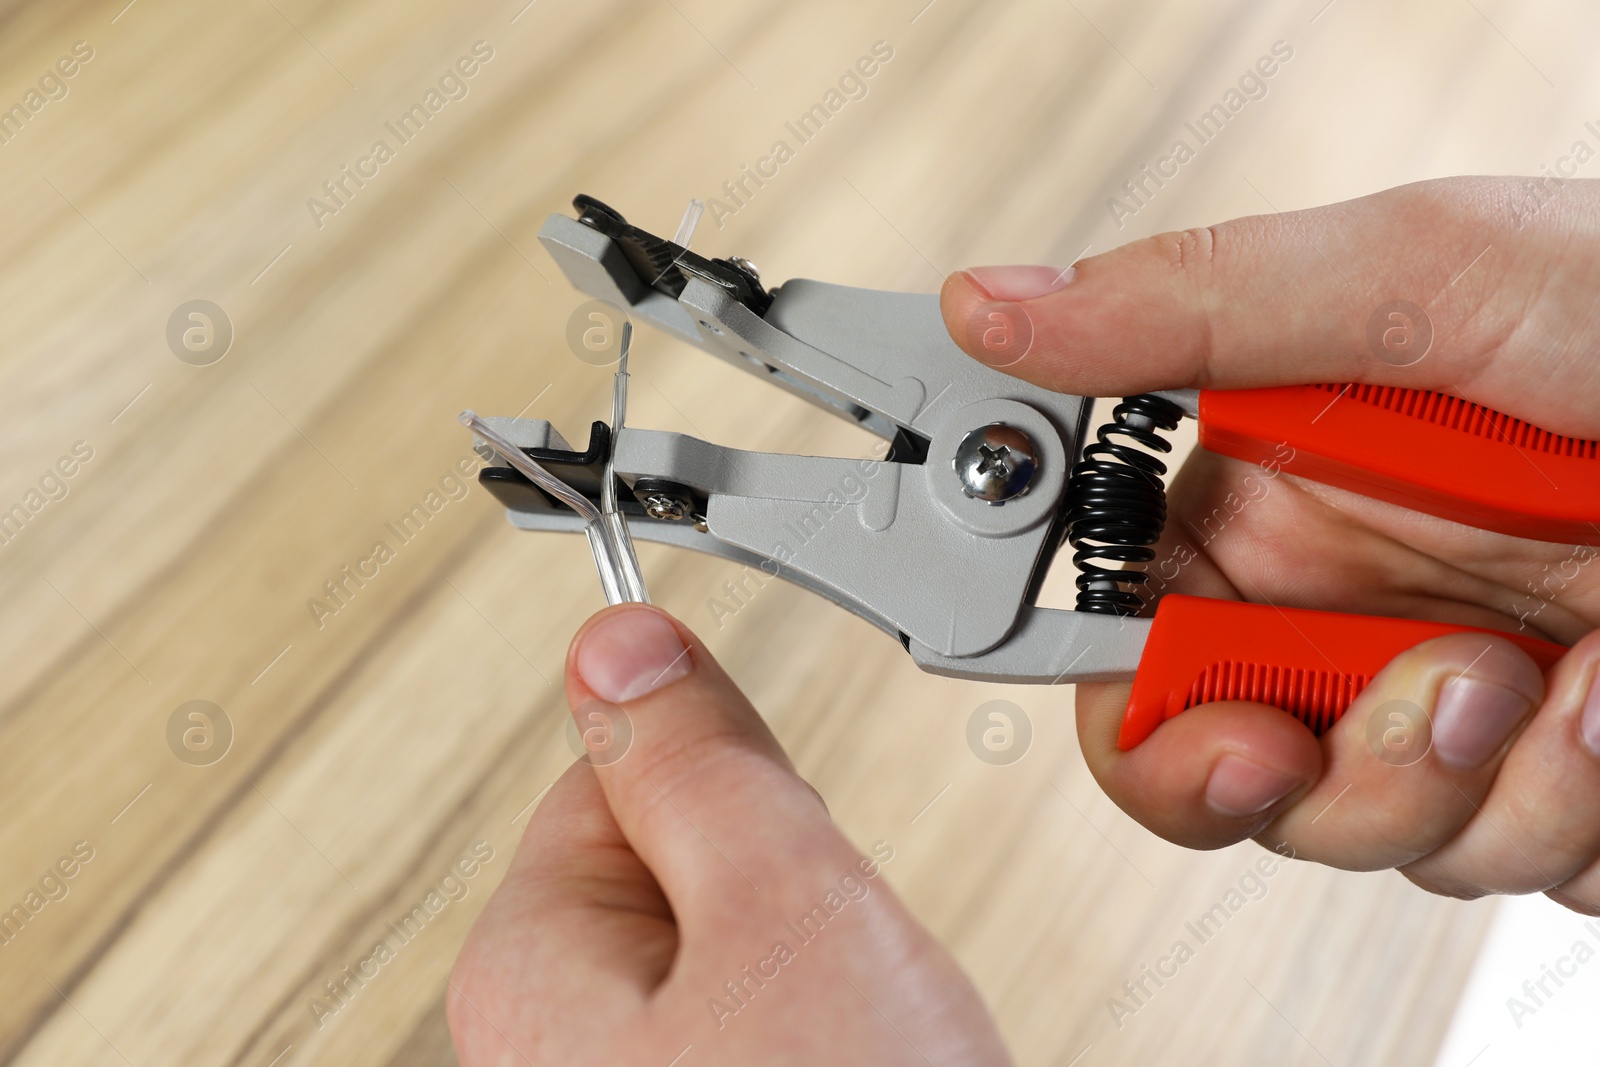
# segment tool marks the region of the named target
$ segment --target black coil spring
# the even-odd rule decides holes
[[[1142,566],[1156,559],[1153,546],[1160,538],[1166,521],[1165,464],[1152,453],[1169,454],[1173,445],[1155,431],[1176,429],[1183,416],[1182,409],[1169,400],[1149,393],[1123,399],[1113,410],[1113,420],[1098,429],[1095,444],[1088,446],[1071,472],[1066,495],[1067,538],[1074,550],[1073,562],[1077,569],[1077,611],[1123,616],[1137,615],[1145,605],[1144,588],[1149,579]],[[1104,563],[1123,564],[1121,568],[1106,567]]]

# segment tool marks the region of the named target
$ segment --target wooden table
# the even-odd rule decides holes
[[[433,1064],[453,1062],[441,1008],[446,971],[542,791],[570,761],[559,681],[566,639],[600,598],[580,539],[518,533],[458,468],[472,457],[456,411],[548,416],[573,438],[607,411],[608,374],[567,351],[566,322],[580,302],[535,242],[538,225],[582,190],[670,233],[689,197],[716,198],[695,246],[754,259],[773,281],[792,276],[926,292],[970,262],[1064,262],[1147,232],[1338,199],[1424,176],[1474,171],[1539,173],[1596,119],[1593,5],[1473,0],[1408,3],[895,0],[892,4],[624,0],[112,2],[4,4],[0,40],[0,153],[3,336],[0,396],[0,906],[25,908],[0,948],[0,1059],[19,1064]],[[1491,906],[1426,898],[1398,878],[1285,866],[1153,996],[1125,994],[1263,855],[1253,844],[1197,855],[1158,842],[1100,795],[1075,751],[1070,692],[952,682],[920,674],[893,641],[805,593],[772,583],[730,617],[711,608],[733,567],[648,546],[641,552],[657,600],[705,634],[855,840],[894,843],[890,880],[976,977],[1020,1063],[1420,1064],[1432,1055]],[[636,344],[633,422],[767,450],[865,455],[867,438],[684,346],[645,331]],[[1175,177],[1133,204],[1122,189],[1281,40],[1293,55]],[[474,848],[489,858],[366,984],[327,990]],[[994,697],[1020,704],[1036,731],[1027,758],[1004,768],[979,762],[963,742],[971,709]],[[830,119],[802,142],[788,126],[821,103]],[[777,172],[730,197],[746,166]],[[872,77],[840,81],[877,48]]]

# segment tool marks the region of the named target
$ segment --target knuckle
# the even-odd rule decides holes
[[[1592,825],[1586,820],[1576,822],[1561,818],[1551,818],[1549,799],[1535,788],[1521,788],[1500,778],[1508,787],[1500,801],[1505,813],[1504,818],[1496,820],[1507,839],[1518,842],[1518,852],[1540,857],[1538,867],[1571,870],[1573,865],[1592,858],[1596,843]],[[1550,885],[1541,885],[1532,888],[1545,889]]]
[[[1414,794],[1369,808],[1363,814],[1369,846],[1373,854],[1392,856],[1391,867],[1415,863],[1436,851],[1456,836],[1471,820],[1473,813],[1472,802],[1464,795],[1452,789],[1448,794]]]
[[[1160,258],[1169,265],[1173,272],[1202,283],[1210,281],[1216,259],[1219,231],[1217,226],[1204,226],[1158,234],[1147,239]]]
[[[1188,291],[1187,310],[1191,320],[1193,350],[1189,355],[1198,370],[1193,384],[1203,387],[1209,383],[1211,366],[1217,347],[1217,321],[1214,304],[1220,297],[1218,290],[1220,266],[1225,248],[1222,236],[1233,223],[1219,226],[1202,226],[1155,235],[1145,240],[1153,254]]]
[[[1435,178],[1404,185],[1389,191],[1394,198],[1396,212],[1403,221],[1421,232],[1441,234],[1464,233],[1484,236],[1486,240],[1505,238],[1515,232],[1514,217],[1506,211],[1506,198],[1518,190],[1527,179],[1485,178]]]
[[[645,780],[663,795],[675,793],[679,787],[714,776],[728,775],[735,779],[745,773],[750,762],[759,758],[746,733],[734,724],[723,724],[696,732],[691,736],[676,736],[653,746],[643,746],[643,751],[631,752],[619,762],[619,766],[638,755],[639,763],[628,770],[631,776]]]

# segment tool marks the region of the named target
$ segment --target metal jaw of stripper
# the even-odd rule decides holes
[[[613,449],[606,449],[599,506],[551,472],[469,409],[461,413],[459,420],[476,434],[489,461],[511,468],[582,519],[608,606],[626,602],[649,603],[649,598],[628,525],[619,510]],[[623,328],[613,390],[613,427],[624,427],[628,379],[627,367],[631,338],[631,322]],[[518,428],[513,425],[501,428],[515,434]],[[502,423],[514,423],[521,420],[496,420]]]
[[[639,229],[601,202],[579,196],[577,218],[552,214],[539,238],[574,286],[879,436],[889,447],[880,461],[739,451],[677,433],[594,423],[587,448],[575,451],[546,421],[490,418],[485,423],[590,503],[622,490],[621,521],[635,537],[710,553],[811,590],[897,637],[920,667],[933,673],[972,679],[1044,684],[1131,679],[1151,625],[1146,619],[1037,606],[1038,587],[1068,532],[1068,477],[1083,450],[1092,401],[1036,387],[972,360],[949,339],[935,295],[883,292],[797,279],[768,292],[752,264],[740,259],[709,259]],[[493,463],[479,480],[504,503],[513,526],[536,531],[592,530],[594,520],[564,496],[536,489],[518,464]]]

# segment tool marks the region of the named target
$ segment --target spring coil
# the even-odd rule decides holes
[[[1144,588],[1149,578],[1142,566],[1156,559],[1153,546],[1160,538],[1166,521],[1165,464],[1152,453],[1169,454],[1173,445],[1155,431],[1176,429],[1184,414],[1180,407],[1161,396],[1143,394],[1123,399],[1113,410],[1113,420],[1098,429],[1095,444],[1088,446],[1071,472],[1065,498],[1067,539],[1075,551],[1072,561],[1078,570],[1076,610],[1084,612],[1123,616],[1137,615],[1145,605]],[[1122,564],[1121,568],[1107,567],[1105,563]]]

